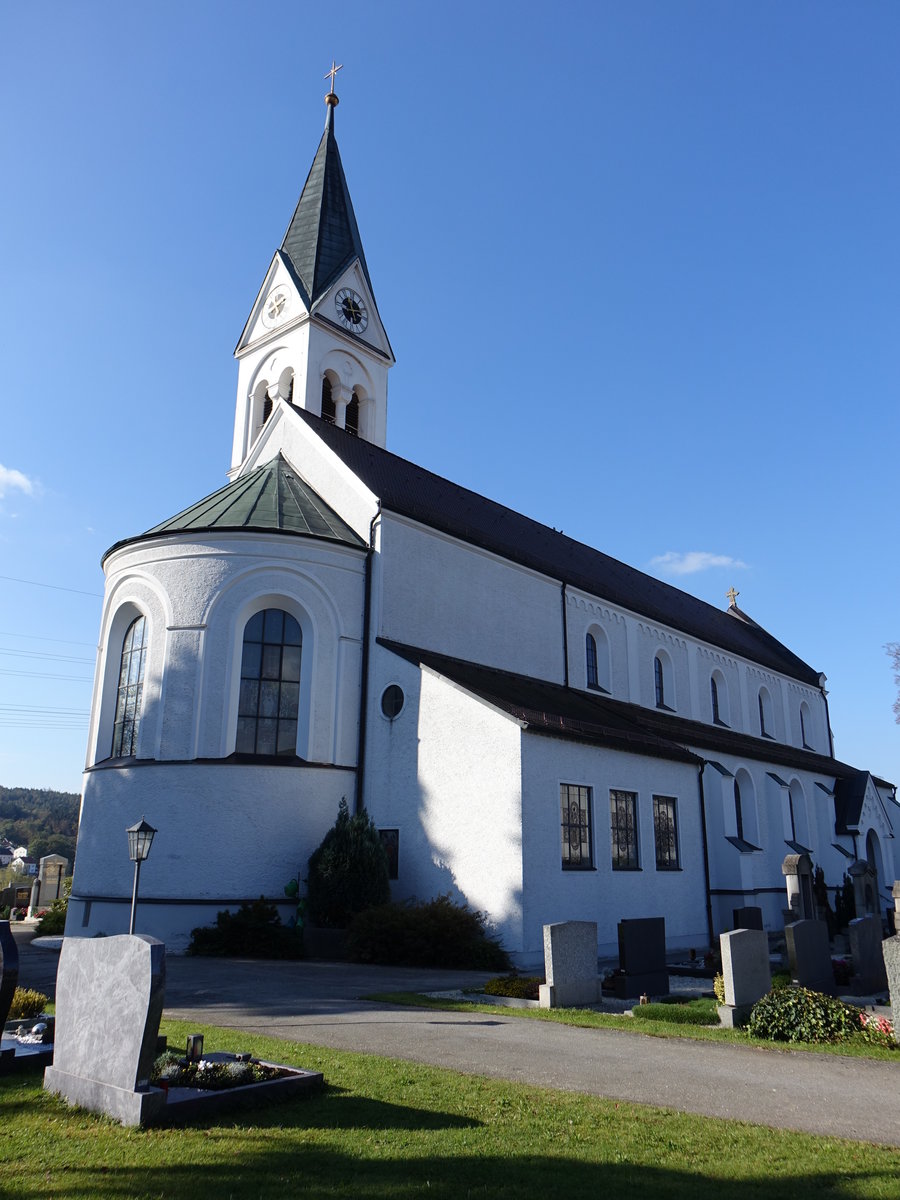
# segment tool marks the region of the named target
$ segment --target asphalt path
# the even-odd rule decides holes
[[[361,966],[310,961],[294,963],[168,957],[165,1016],[306,1043],[421,1062],[463,1072],[762,1125],[900,1146],[900,1064],[797,1051],[763,1050],[603,1030],[582,1029],[508,1016],[447,1012],[395,1006],[360,999],[367,994],[398,991],[436,991],[483,982],[487,974]],[[51,994],[58,954],[26,945],[20,942],[20,982]]]

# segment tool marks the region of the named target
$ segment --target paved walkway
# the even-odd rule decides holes
[[[487,974],[359,966],[318,962],[277,963],[169,957],[167,964],[166,1016],[320,1045],[417,1061],[461,1071],[753,1123],[900,1146],[900,1064],[802,1052],[778,1052],[601,1030],[587,1030],[518,1018],[404,1008],[360,1000],[366,993],[404,990],[433,991],[481,982]],[[21,946],[20,982],[50,992],[55,975],[56,953]]]

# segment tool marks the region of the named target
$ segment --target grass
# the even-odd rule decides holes
[[[363,998],[385,1003],[460,1012],[479,1012],[506,1018],[540,1020],[586,1028],[606,1029],[648,1036],[685,1038],[754,1047],[775,1052],[794,1051],[820,1053],[893,1062],[900,1065],[900,1050],[873,1046],[861,1041],[833,1044],[779,1043],[752,1037],[744,1031],[715,1026],[684,1024],[674,1020],[651,1019],[643,1020],[635,1015],[596,1012],[589,1009],[560,1009],[514,1008],[490,1004],[432,998],[421,994],[405,992],[373,993]]]
[[[252,1051],[258,1055],[323,1071],[328,1085],[321,1094],[209,1120],[200,1128],[132,1130],[67,1107],[41,1090],[39,1075],[0,1078],[0,1194],[22,1200],[61,1196],[75,1200],[184,1200],[304,1197],[317,1198],[481,1198],[564,1197],[569,1200],[642,1194],[672,1200],[793,1200],[799,1192],[814,1188],[819,1200],[896,1200],[900,1186],[900,1150],[779,1131],[459,1074],[422,1065],[282,1042],[253,1035],[166,1021],[162,1030],[178,1045],[189,1032],[203,1032],[210,1048]]]

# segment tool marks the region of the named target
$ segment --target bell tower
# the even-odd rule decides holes
[[[384,447],[386,438],[387,374],[395,359],[379,314],[334,131],[338,97],[334,91],[334,76],[341,67],[334,64],[325,77],[332,80],[326,99],[326,125],[299,200],[281,244],[276,251],[234,353],[239,365],[231,475],[236,475],[279,402],[288,403],[311,412],[355,435]]]

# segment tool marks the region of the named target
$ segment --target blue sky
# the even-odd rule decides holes
[[[827,677],[837,755],[900,782],[900,732],[890,708],[896,692],[884,643],[900,640],[895,484],[900,402],[900,158],[900,4],[702,2],[369,4],[109,3],[6,5],[0,20],[0,240],[0,341],[3,397],[0,456],[0,783],[79,790],[102,588],[100,556],[117,539],[143,531],[226,482],[237,372],[231,352],[305,179],[324,122],[324,74],[334,55],[341,64],[336,129],[375,288],[398,361],[390,380],[388,448],[721,606],[733,584],[743,609]]]

